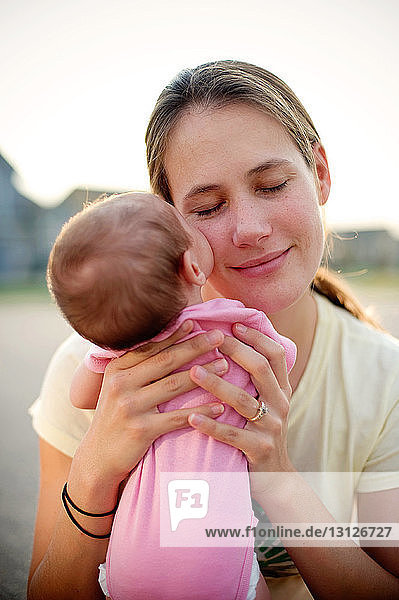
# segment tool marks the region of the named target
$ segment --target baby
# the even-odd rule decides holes
[[[81,408],[95,408],[102,382],[103,373],[109,361],[144,342],[161,340],[172,334],[188,318],[195,324],[189,337],[217,328],[227,335],[232,335],[231,325],[236,322],[258,329],[285,347],[288,370],[295,362],[295,344],[275,331],[263,312],[244,308],[241,302],[221,298],[202,303],[201,288],[213,269],[213,254],[205,236],[186,223],[175,208],[153,195],[142,193],[127,193],[100,200],[82,210],[64,226],[51,251],[47,275],[49,288],[65,317],[76,331],[94,344],[75,374],[71,389],[72,403]],[[253,527],[257,522],[252,510],[246,458],[242,452],[188,427],[159,436],[131,474],[122,494],[114,520],[105,565],[100,565],[100,581],[105,594],[115,600],[133,598],[158,598],[162,600],[210,599],[264,600],[270,597],[267,588],[260,577],[252,536],[248,536],[243,546],[198,544],[207,527],[223,527],[219,519],[228,517],[230,527]],[[174,478],[195,479],[195,473],[209,473],[209,501],[207,513],[200,518],[185,518],[177,524],[181,542],[176,546],[160,544],[160,531],[170,527],[162,508],[166,491],[160,483],[163,473],[179,474]],[[214,398],[202,389],[197,388],[159,405],[158,410],[162,412],[213,402]],[[225,378],[255,396],[256,391],[247,372],[225,356],[229,366]],[[247,420],[226,404],[223,414],[216,419],[243,428]],[[179,370],[187,370],[194,364],[205,364],[223,355],[216,349]],[[246,484],[236,487],[229,479],[232,473],[240,473]]]

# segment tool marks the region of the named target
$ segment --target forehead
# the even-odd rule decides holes
[[[201,180],[208,183],[213,179],[221,177],[233,168],[235,173],[247,172],[260,164],[270,160],[286,160],[299,163],[304,160],[294,141],[280,122],[270,115],[256,108],[243,104],[205,110],[193,109],[183,115],[171,132],[165,154],[165,167],[169,183],[172,189],[177,185],[197,183]]]

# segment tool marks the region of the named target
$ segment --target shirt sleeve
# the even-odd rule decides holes
[[[79,409],[70,404],[69,391],[72,378],[77,366],[82,362],[89,345],[87,341],[74,333],[62,343],[55,353],[47,369],[39,396],[29,409],[29,413],[32,418],[32,425],[37,434],[47,442],[68,456],[72,457],[89,427],[93,418],[94,410]]]
[[[385,401],[389,408],[382,428],[381,429],[361,475],[357,489],[358,493],[367,492],[380,491],[399,487],[399,372],[395,372],[387,390],[388,397]],[[384,403],[384,398],[380,398],[375,400]]]

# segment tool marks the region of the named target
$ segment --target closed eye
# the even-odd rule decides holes
[[[213,207],[206,209],[195,211],[195,214],[200,217],[206,217],[215,214],[220,211],[224,204],[224,202],[221,202]],[[288,184],[288,180],[287,180],[276,186],[270,187],[260,187],[256,188],[256,191],[269,194],[271,193],[275,193],[283,189]]]
[[[201,217],[205,216],[209,216],[216,213],[222,208],[223,204],[224,203],[220,203],[211,208],[198,211],[195,212],[196,215]]]
[[[255,190],[263,193],[274,193],[279,191],[288,185],[288,180],[287,180],[282,183],[276,186],[272,187],[259,187]]]

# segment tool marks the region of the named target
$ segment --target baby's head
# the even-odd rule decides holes
[[[206,238],[182,219],[174,207],[154,195],[143,193],[125,193],[98,200],[75,215],[64,225],[51,250],[47,271],[47,280],[50,291],[67,320],[80,335],[102,347],[117,350],[125,349],[150,338],[159,333],[186,306],[200,300],[200,289],[213,269],[213,255]]]

